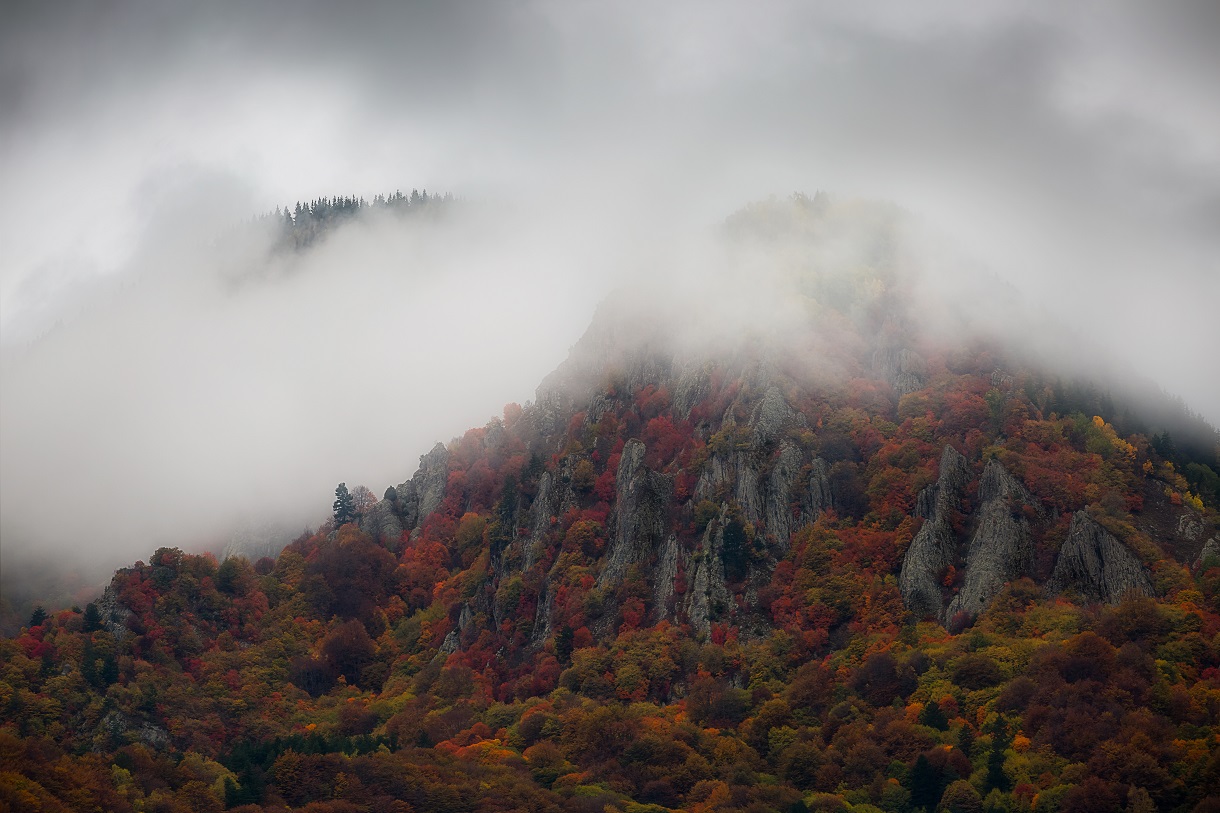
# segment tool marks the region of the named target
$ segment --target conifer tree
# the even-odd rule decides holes
[[[345,484],[340,482],[335,492],[336,498],[333,505],[333,513],[336,526],[341,526],[354,520],[356,516],[355,503]]]
[[[92,602],[86,605],[83,618],[83,628],[85,632],[91,632],[101,629],[103,625],[100,613],[96,604]]]

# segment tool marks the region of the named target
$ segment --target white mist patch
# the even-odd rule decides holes
[[[412,475],[420,455],[435,443],[487,422],[509,401],[525,401],[587,323],[599,294],[571,269],[576,260],[563,240],[544,240],[529,223],[453,215],[439,222],[374,218],[341,227],[312,251],[271,255],[266,240],[147,256],[84,314],[25,348],[5,350],[0,425],[5,551],[33,547],[122,562],[167,545],[217,547],[238,516],[273,517],[314,524],[326,516],[336,482],[364,483],[377,492]]]

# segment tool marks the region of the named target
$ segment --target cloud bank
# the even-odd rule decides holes
[[[265,3],[253,8],[147,2],[6,5],[0,16],[0,170],[9,193],[0,204],[0,340],[3,344],[1,529],[6,557],[25,544],[120,563],[164,544],[189,544],[235,513],[324,511],[336,479],[381,488],[406,477],[431,443],[483,423],[508,400],[524,400],[576,339],[601,295],[631,274],[660,274],[685,240],[754,198],[820,189],[892,200],[915,212],[1076,330],[1220,423],[1220,380],[1212,349],[1220,343],[1220,106],[1215,102],[1220,16],[1214,3],[1088,3],[1053,9],[1018,3],[851,4],[760,3],[595,4],[558,2],[366,4],[337,10],[320,3]],[[427,233],[367,223],[341,231],[292,269],[273,268],[237,291],[231,281],[262,248],[217,240],[251,215],[311,197],[389,192],[398,187],[450,192],[497,210]]]

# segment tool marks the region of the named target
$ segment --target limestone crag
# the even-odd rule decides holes
[[[1204,545],[1195,564],[1198,567],[1203,566],[1212,560],[1220,561],[1220,536],[1214,536],[1207,541]]]
[[[940,618],[942,613],[941,576],[954,559],[957,544],[952,527],[952,514],[958,507],[969,478],[969,471],[966,460],[956,449],[947,445],[942,453],[937,482],[924,490],[918,497],[917,512],[926,520],[906,552],[900,574],[899,585],[906,606],[917,616]]]
[[[631,564],[648,560],[660,547],[666,536],[666,512],[672,489],[668,478],[644,467],[645,444],[633,438],[624,445],[616,477],[615,532],[598,582],[599,586],[616,586],[621,582]]]
[[[672,617],[671,600],[674,596],[679,560],[684,558],[676,537],[671,534],[665,541],[658,554],[652,579],[652,616],[655,621]]]
[[[695,405],[708,396],[711,391],[711,375],[707,364],[684,368],[678,377],[673,390],[673,407],[677,416],[683,419],[689,418],[692,410]]]
[[[1032,565],[1033,547],[1029,521],[1023,514],[1027,508],[1036,510],[1036,499],[997,460],[993,459],[986,464],[979,488],[980,505],[976,529],[969,543],[962,588],[951,601],[945,614],[946,621],[963,612],[973,616],[981,612],[1007,583],[1026,574]]]
[[[753,430],[753,446],[760,448],[778,439],[784,430],[797,422],[795,414],[777,387],[772,386],[767,389],[763,398],[755,410],[750,422]]]
[[[100,617],[105,628],[117,639],[121,639],[127,634],[128,630],[126,623],[132,611],[120,603],[113,581],[106,586],[96,604]]]
[[[1074,513],[1068,536],[1059,553],[1053,573],[1046,586],[1048,596],[1071,591],[1090,601],[1116,604],[1130,592],[1150,596],[1154,595],[1154,589],[1148,573],[1134,553],[1089,516],[1085,511]]]
[[[1202,516],[1192,511],[1187,511],[1179,517],[1176,531],[1178,536],[1189,541],[1197,541],[1202,537],[1205,527]]]
[[[705,637],[710,634],[711,623],[733,606],[732,597],[726,585],[723,557],[724,531],[729,522],[729,510],[725,507],[718,518],[709,524],[702,537],[691,567],[690,587],[685,608],[692,627],[699,636]]]
[[[791,507],[801,469],[803,454],[797,447],[787,442],[783,442],[768,478],[765,514],[765,526],[768,532],[780,549],[786,551],[789,544],[789,539],[799,521],[799,517],[794,517]]]
[[[554,515],[551,510],[553,478],[549,472],[543,472],[539,479],[539,483],[537,493],[529,511],[530,523],[530,538],[524,542],[524,552],[521,571],[526,572],[533,568],[538,556],[538,548],[542,543],[543,537],[550,523],[550,518]]]
[[[812,462],[803,506],[804,516],[812,523],[825,511],[834,506],[834,498],[829,475],[830,471],[829,463],[818,456]]]
[[[449,453],[443,443],[437,443],[431,451],[421,457],[419,468],[411,479],[390,490],[361,520],[361,530],[386,542],[399,540],[403,533],[416,530],[440,505],[444,497],[448,478]]]
[[[874,370],[891,385],[898,397],[919,390],[924,386],[926,375],[926,363],[922,356],[908,348],[885,347],[875,351],[872,360]]]
[[[397,549],[404,531],[402,520],[395,510],[395,501],[398,493],[393,489],[388,489],[386,498],[378,502],[360,518],[360,527],[363,532],[371,536],[392,550]]]

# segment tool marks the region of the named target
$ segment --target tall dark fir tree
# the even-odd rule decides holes
[[[333,506],[333,515],[337,527],[355,520],[357,515],[354,501],[344,482],[337,486],[335,493],[336,497]]]

